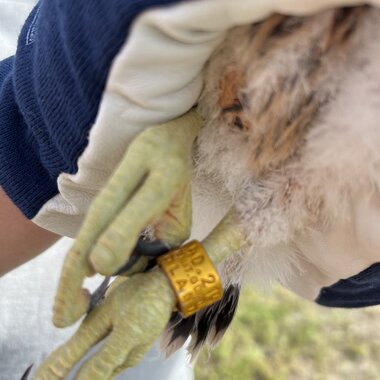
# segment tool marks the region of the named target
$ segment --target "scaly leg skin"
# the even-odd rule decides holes
[[[176,297],[166,277],[159,268],[151,272],[138,274],[128,279],[120,279],[112,286],[104,303],[97,307],[84,321],[76,334],[68,342],[53,353],[38,370],[34,380],[52,380],[63,379],[88,350],[109,333],[103,348],[83,365],[76,379],[81,380],[98,380],[111,379],[124,370],[137,364],[163,331],[168,322],[176,302]],[[217,264],[242,248],[245,243],[244,235],[241,231],[234,213],[230,212],[202,243],[212,261]]]
[[[201,119],[194,110],[180,118],[163,125],[146,130],[137,137],[129,147],[124,158],[104,188],[92,203],[83,226],[65,260],[55,301],[53,323],[58,327],[65,327],[75,322],[86,312],[89,304],[89,293],[81,287],[85,277],[90,276],[96,272],[106,275],[114,274],[128,259],[142,230],[149,224],[153,224],[157,232],[156,236],[161,238],[171,246],[176,246],[186,240],[190,232],[191,220],[190,186],[192,165],[191,154],[192,145],[201,125]]]
[[[205,239],[202,244],[212,262],[217,265],[229,257],[241,250],[247,243],[245,235],[240,226],[239,220],[234,209],[231,209],[210,234]]]
[[[164,274],[159,269],[148,273],[138,274],[128,279],[122,281],[110,291],[105,301],[92,312],[84,321],[75,335],[64,345],[51,354],[38,370],[34,378],[36,380],[52,380],[63,379],[90,348],[103,338],[108,335],[104,345],[93,357],[82,366],[76,378],[78,380],[100,380],[112,378],[121,370],[137,363],[161,333],[169,319],[176,301],[175,296]]]
[[[79,329],[67,343],[55,350],[45,362],[40,366],[35,375],[34,379],[45,380],[54,380],[63,379],[79,360],[81,358],[85,355],[89,348],[95,345],[106,336],[108,335],[111,329],[111,321],[109,317],[107,308],[100,307],[93,310],[89,316],[83,321]]]

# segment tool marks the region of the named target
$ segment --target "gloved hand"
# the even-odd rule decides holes
[[[53,321],[57,327],[65,327],[75,322],[86,312],[90,299],[88,291],[81,288],[84,278],[97,272],[104,275],[112,275],[126,263],[142,231],[149,225],[154,227],[156,237],[164,241],[171,247],[178,246],[189,237],[191,222],[191,194],[190,187],[192,163],[191,154],[192,146],[201,124],[200,118],[194,110],[178,119],[161,126],[148,129],[139,135],[129,147],[122,161],[109,181],[93,202],[82,227],[74,243],[65,260],[55,301]]]

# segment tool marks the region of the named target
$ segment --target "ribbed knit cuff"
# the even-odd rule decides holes
[[[13,57],[4,61],[0,62],[0,80],[2,80],[0,87],[0,184],[4,190],[17,207],[29,218],[33,218],[44,204],[58,192],[56,183],[50,176],[39,160],[37,148],[33,135],[29,134],[25,123],[18,109],[15,99],[12,82]]]

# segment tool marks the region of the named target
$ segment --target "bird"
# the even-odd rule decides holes
[[[243,284],[250,282],[265,290],[278,283],[305,298],[324,306],[348,308],[370,306],[380,303],[378,292],[380,288],[380,241],[377,229],[380,213],[379,171],[380,73],[378,66],[380,51],[377,41],[380,31],[380,11],[374,7],[359,6],[333,9],[305,17],[287,16],[275,14],[260,23],[232,28],[209,60],[204,71],[205,86],[197,108],[205,121],[195,144],[195,184],[204,190],[207,180],[215,198],[228,199],[238,211],[240,224],[251,244],[218,266],[226,285],[223,300],[184,320],[179,313],[174,313],[162,337],[161,346],[169,355],[191,338],[189,350],[195,358],[206,342],[214,348],[223,336],[234,316]]]
[[[90,209],[84,234],[97,235],[89,225],[104,231],[97,216],[106,203],[111,209],[112,190],[119,189],[129,163],[148,148],[165,145],[169,138],[174,148],[176,138],[192,154],[193,166],[192,182],[194,207],[205,216],[204,225],[194,226],[205,236],[219,221],[206,219],[208,215],[228,216],[215,228],[226,248],[237,248],[217,266],[225,289],[221,300],[187,318],[174,310],[161,337],[161,348],[169,355],[191,339],[189,350],[195,360],[204,343],[215,347],[228,328],[236,312],[241,287],[250,281],[265,290],[278,283],[305,298],[324,306],[352,308],[380,304],[380,241],[377,227],[380,216],[379,170],[380,166],[378,123],[380,119],[380,47],[377,42],[380,31],[380,10],[370,5],[332,9],[308,16],[289,16],[275,13],[261,22],[232,28],[211,55],[203,71],[204,88],[197,104],[197,112],[203,122],[199,130],[199,118],[192,113],[183,117],[190,128],[179,128],[181,119],[141,134],[133,143],[134,156],[126,154],[111,180],[95,201],[95,208]],[[152,273],[138,274],[111,290],[108,305],[106,300],[85,321],[76,337],[52,355],[41,368],[41,378],[50,369],[62,366],[60,355],[70,359],[62,371],[66,371],[78,359],[70,354],[80,346],[79,337],[97,341],[90,333],[100,327],[108,331],[114,318],[123,328],[126,323],[123,303],[130,308],[143,301],[138,293],[140,287],[166,314],[157,318],[154,332],[159,331],[158,321],[164,325],[174,302],[170,287],[157,271]],[[83,293],[79,306],[72,315],[59,312],[67,306],[62,295],[71,300],[75,293],[70,291],[69,276],[63,277],[55,311],[58,323],[68,325],[84,311],[88,298]],[[79,234],[66,266],[73,269],[83,241],[88,245],[88,236]],[[185,178],[181,178],[181,185],[188,200],[188,162],[184,159]],[[164,230],[158,221],[152,228],[153,237],[161,238]],[[181,221],[189,218],[189,207],[180,207]],[[181,133],[196,138],[193,146],[183,139]],[[185,224],[177,223],[183,237],[188,233]],[[136,298],[130,305],[124,296],[125,292]],[[97,316],[108,314],[106,326]],[[156,138],[155,145],[138,145]],[[92,264],[99,269],[102,263],[92,258]],[[131,365],[128,360],[115,369],[125,368]],[[154,296],[155,289],[166,301]],[[236,225],[230,236],[232,220]],[[135,351],[134,359],[144,353]],[[107,362],[107,372],[114,371]],[[168,155],[159,153],[162,160]],[[151,206],[144,204],[144,212]],[[120,233],[112,236],[123,237]]]

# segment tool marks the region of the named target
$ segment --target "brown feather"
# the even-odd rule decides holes
[[[251,166],[257,176],[265,175],[270,170],[278,167],[295,154],[312,121],[317,117],[319,111],[329,100],[332,95],[329,83],[335,79],[332,68],[345,58],[354,45],[355,32],[366,13],[367,7],[339,9],[324,15],[326,27],[316,32],[316,24],[321,22],[321,15],[306,18],[288,17],[276,14],[254,27],[254,34],[251,29],[250,44],[245,48],[246,57],[240,62],[235,62],[234,67],[227,71],[221,81],[221,95],[219,101],[223,122],[235,127],[248,134],[252,153]],[[267,71],[271,60],[291,47],[295,49],[299,40],[310,40],[308,47],[299,53],[298,68],[295,75],[290,76],[273,73],[275,77],[270,92],[266,89],[261,92],[259,88],[250,89],[250,83]]]

